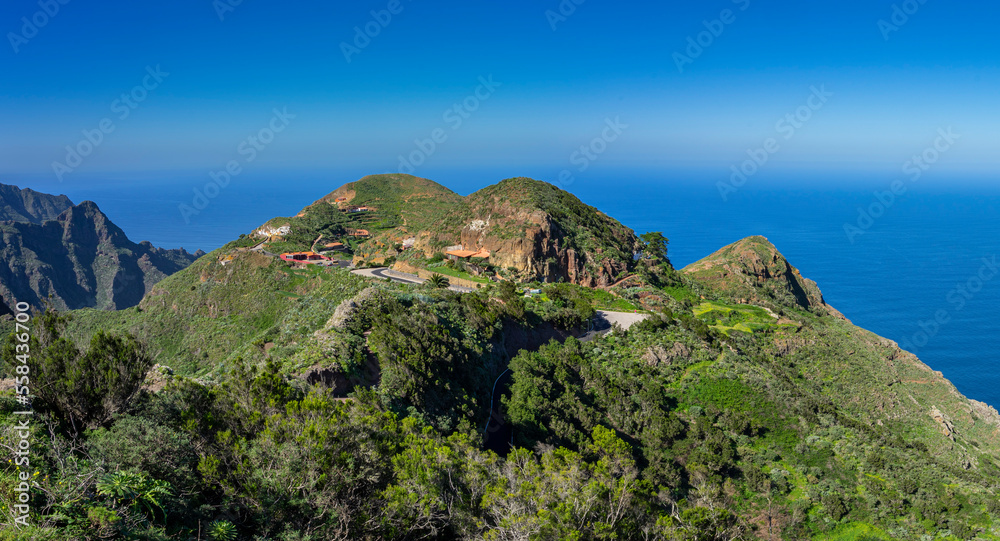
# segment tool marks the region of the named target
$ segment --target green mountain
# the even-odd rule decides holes
[[[148,242],[134,243],[89,200],[75,206],[64,196],[57,197],[0,185],[3,206],[0,211],[4,216],[14,218],[0,223],[0,295],[8,306],[24,301],[39,309],[47,302],[59,310],[93,307],[101,309],[120,309],[136,305],[156,282],[190,264],[199,254],[190,254],[183,250],[166,250],[154,247]]]
[[[767,239],[761,236],[753,236],[724,247],[711,255],[684,268],[683,272],[712,288],[742,302],[752,302],[778,308],[783,305],[793,305],[820,313],[831,312],[832,308],[826,304],[816,283],[803,277],[777,250]]]
[[[489,265],[521,280],[566,281],[588,286],[608,285],[624,277],[635,268],[634,253],[641,249],[641,243],[631,230],[570,194],[546,183],[526,178],[512,178],[463,197],[432,181],[407,175],[373,175],[345,185],[306,208],[295,217],[273,219],[257,231],[273,232],[286,225],[290,230],[274,248],[285,251],[310,249],[317,246],[316,239],[339,240],[352,245],[355,264],[398,262],[422,268],[427,266],[427,261],[452,246],[471,252],[489,251]],[[349,234],[360,230],[370,234],[358,243]],[[402,250],[409,238],[413,249]]]
[[[154,285],[138,306],[119,311],[75,310],[70,321],[36,318],[31,362],[39,424],[32,434],[39,447],[31,529],[1,539],[197,538],[226,539],[470,539],[846,540],[997,539],[1000,534],[1000,413],[962,395],[946,379],[893,342],[852,325],[763,237],[746,238],[678,271],[616,222],[554,187],[524,179],[507,180],[463,198],[427,180],[375,176],[344,186],[293,217],[266,223],[271,240],[261,249],[258,238],[243,236]],[[316,244],[366,223],[373,236],[349,247],[363,260],[365,246],[407,256],[388,242],[396,235],[430,232],[415,243],[481,240],[501,252],[505,242],[536,243],[587,262],[627,260],[606,287],[530,280],[553,276],[527,267],[519,279],[485,284],[469,293],[364,278],[339,267],[291,268],[268,251]],[[645,320],[601,335],[591,331],[596,308],[643,313]],[[0,495],[15,496],[15,467],[0,467]],[[15,400],[0,398],[0,422],[14,423]],[[13,341],[4,350],[5,374],[11,377],[18,362]]]

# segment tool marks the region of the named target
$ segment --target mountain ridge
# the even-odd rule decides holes
[[[90,307],[105,309],[120,309],[136,305],[153,285],[163,278],[187,266],[203,252],[191,254],[182,249],[168,250],[154,247],[146,241],[136,244],[91,201],[84,201],[75,206],[66,196],[51,196],[26,189],[18,191],[13,187],[0,185],[4,203],[7,215],[19,218],[0,223],[3,242],[0,248],[0,295],[8,306],[18,302],[26,302],[38,309],[49,303],[55,308],[63,310]]]
[[[65,194],[57,196],[46,194],[27,188],[22,189],[12,185],[0,184],[0,221],[27,222],[37,224],[54,219],[73,204]]]

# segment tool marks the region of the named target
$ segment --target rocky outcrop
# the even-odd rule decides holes
[[[826,304],[816,283],[806,278],[780,254],[775,246],[762,236],[753,236],[724,247],[711,255],[684,268],[683,272],[715,289],[727,292],[740,302],[758,304],[765,306],[796,306],[819,313],[844,318],[839,312]]]
[[[650,347],[643,356],[643,358],[649,366],[670,365],[677,359],[685,359],[691,356],[691,349],[685,344],[681,342],[675,342],[673,346],[669,349],[662,346],[658,346]]]
[[[634,232],[596,209],[585,204],[571,194],[546,183],[529,179],[510,179],[470,195],[468,199],[472,217],[461,230],[460,242],[467,249],[484,249],[490,251],[490,264],[503,268],[514,268],[525,277],[546,282],[565,281],[591,287],[610,285],[633,269],[635,264],[634,254],[642,246]]]
[[[326,328],[344,329],[359,309],[366,303],[376,299],[379,293],[378,289],[373,287],[366,288],[350,299],[346,299],[340,303],[327,323]]]
[[[252,232],[252,236],[259,237],[275,237],[279,238],[288,235],[291,231],[290,225],[284,225],[277,227],[264,225]]]
[[[935,406],[930,409],[929,416],[937,423],[943,435],[953,441],[955,441],[955,427],[953,423],[945,417],[943,413]]]

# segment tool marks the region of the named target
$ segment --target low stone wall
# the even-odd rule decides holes
[[[423,279],[429,279],[434,273],[425,269],[418,268],[405,262],[397,261],[392,267],[393,270],[416,275]],[[480,282],[444,275],[449,281],[450,285],[477,289],[486,285]]]

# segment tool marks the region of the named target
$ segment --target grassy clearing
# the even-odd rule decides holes
[[[734,305],[715,302],[704,302],[692,309],[693,314],[714,329],[727,335],[732,331],[736,331],[750,334],[772,330],[786,325],[778,326],[774,317],[761,307],[747,305]]]

